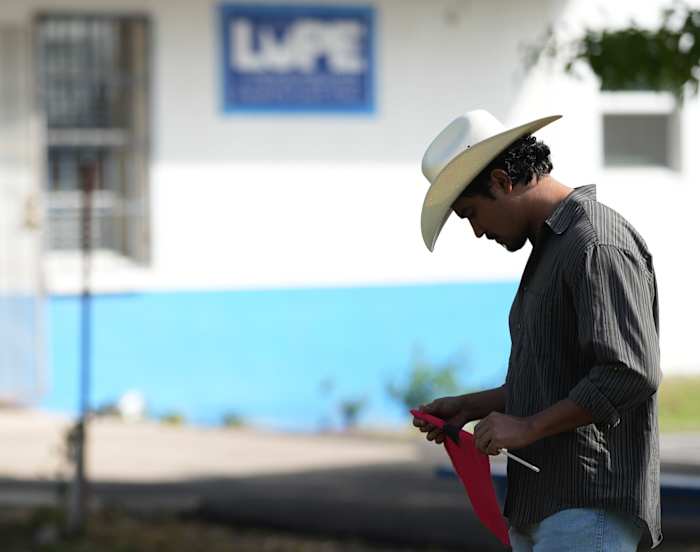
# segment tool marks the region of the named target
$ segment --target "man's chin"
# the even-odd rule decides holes
[[[503,247],[509,252],[516,252],[520,250],[524,245],[525,241],[521,241],[523,242],[514,243],[510,242],[506,243],[501,243],[502,247]]]

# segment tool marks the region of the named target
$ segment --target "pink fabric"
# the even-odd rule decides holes
[[[454,468],[462,482],[470,499],[474,511],[481,522],[487,528],[505,545],[510,545],[507,526],[498,504],[491,476],[489,457],[476,449],[473,435],[463,430],[459,430],[459,444],[455,443],[449,436],[445,435],[444,445]],[[421,419],[439,428],[445,425],[444,421],[436,417],[412,408],[411,413],[417,418]]]

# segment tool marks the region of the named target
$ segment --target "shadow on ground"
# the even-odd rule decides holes
[[[120,508],[139,515],[170,514],[232,526],[277,529],[299,533],[340,538],[362,538],[379,544],[486,552],[506,550],[474,517],[464,490],[457,479],[436,477],[430,469],[414,462],[360,467],[311,470],[297,473],[258,476],[192,479],[183,481],[155,483],[100,482],[92,485],[92,495],[96,504],[105,508]],[[664,519],[665,544],[661,549],[692,550],[700,549],[700,530],[697,525],[700,509],[700,493],[694,491],[689,494],[673,489],[663,493],[664,513],[675,513],[676,519]],[[57,482],[0,480],[0,504],[7,505],[23,501],[25,507],[56,499]]]

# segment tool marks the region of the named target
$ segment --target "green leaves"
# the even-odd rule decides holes
[[[411,370],[406,381],[402,384],[389,383],[386,388],[389,395],[400,403],[404,408],[409,409],[430,402],[438,397],[456,393],[459,389],[456,377],[457,364],[453,362],[447,362],[441,365],[433,365],[429,363],[419,354],[415,353]]]
[[[341,414],[343,420],[343,424],[346,429],[354,427],[357,424],[358,418],[361,412],[367,405],[367,399],[363,397],[361,398],[345,399],[340,402],[339,406]]]
[[[565,73],[574,73],[577,62],[585,62],[600,79],[602,90],[649,90],[670,92],[681,102],[686,94],[697,95],[700,83],[700,10],[690,8],[683,4],[676,4],[663,11],[661,28],[652,30],[639,27],[633,21],[627,28],[599,30],[587,29],[581,38],[568,42],[560,42],[552,30],[536,44],[528,47],[526,65],[532,66],[543,55],[550,58],[561,57]]]

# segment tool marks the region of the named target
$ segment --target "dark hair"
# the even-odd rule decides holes
[[[493,160],[473,179],[471,184],[465,188],[460,197],[472,197],[476,195],[483,195],[489,197],[493,197],[490,191],[490,173],[495,169],[503,169],[508,175],[514,184],[528,184],[534,176],[541,177],[550,173],[553,167],[550,157],[550,149],[545,143],[528,134],[514,142]]]

